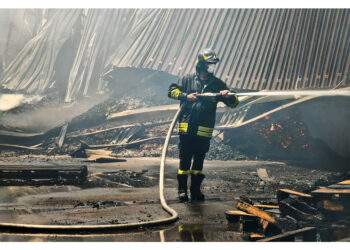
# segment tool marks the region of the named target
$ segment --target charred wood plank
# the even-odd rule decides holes
[[[261,227],[265,235],[270,236],[268,235],[273,235],[281,233],[281,229],[279,228],[277,219],[273,216],[270,215],[266,212],[261,210],[253,205],[241,200],[236,205],[237,208],[254,216],[255,217],[248,217],[242,218],[243,226],[243,230],[246,231],[250,231],[255,232],[260,229]]]
[[[272,223],[276,223],[276,219],[271,216],[267,213],[254,206],[249,204],[245,202],[239,201],[236,206],[239,209],[246,212],[254,215],[260,218]]]
[[[277,191],[277,196],[278,202],[287,198],[291,195],[294,195],[304,199],[308,199],[312,198],[312,195],[303,193],[288,189],[280,189],[278,190]]]
[[[265,212],[261,210],[253,205],[250,204],[242,201],[239,201],[236,206],[239,209],[258,217],[258,222],[262,227],[265,234],[268,235],[279,233],[281,232],[281,231],[277,224],[277,219]],[[258,227],[254,224],[249,226],[249,229],[254,226],[256,231],[257,228]],[[254,231],[255,230],[248,230],[250,231]]]
[[[334,184],[329,186],[326,188],[335,189],[350,189],[350,184]]]
[[[88,175],[88,171],[86,166],[77,166],[61,167],[61,168],[49,166],[34,167],[12,166],[4,167],[6,166],[0,166],[0,185],[3,184],[7,185],[13,180],[22,180],[27,181],[36,180],[52,180],[59,179],[74,180],[78,180],[85,181]]]
[[[350,184],[350,180],[345,180],[340,182],[337,184],[345,185],[343,184],[347,185]]]
[[[282,200],[279,204],[281,213],[285,215],[288,215],[298,220],[306,220],[315,222],[319,222],[322,221],[322,217],[317,215],[317,213],[318,213],[316,209],[312,207],[307,205],[307,204],[291,198],[289,198]]]
[[[262,234],[252,233],[254,234],[250,234],[249,237],[249,239],[252,241],[256,241],[264,238],[266,237]]]
[[[301,234],[303,237],[303,241],[316,241],[316,228],[314,227],[306,227],[304,228],[287,232],[277,235],[263,239],[257,241],[259,242],[263,242],[282,241],[294,241],[295,237],[296,236]]]
[[[318,189],[311,192],[312,195],[315,200],[320,200],[320,199],[324,200],[326,199],[330,200],[334,198],[348,200],[350,199],[350,189],[334,189],[320,188],[322,189]]]
[[[46,179],[0,179],[0,186],[33,186],[37,187],[41,186],[60,185],[68,185],[77,186],[84,185],[84,184],[86,180],[77,178],[73,179],[73,178],[66,179],[68,178],[48,178]]]
[[[226,218],[230,223],[234,223],[242,221],[249,217],[250,218],[255,218],[257,217],[253,215],[242,211],[236,210],[230,210],[225,212]]]
[[[256,207],[260,209],[279,209],[279,206],[277,205],[270,205],[258,204],[254,204],[254,207]]]
[[[333,189],[320,189],[312,191],[312,193],[313,195],[318,194],[345,194],[350,195],[350,189],[337,190]]]

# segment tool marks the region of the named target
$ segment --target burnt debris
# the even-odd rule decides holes
[[[0,166],[0,186],[21,186],[25,185],[30,186],[53,185],[81,185],[87,180],[88,172],[87,166],[62,166],[58,167],[48,166],[35,166],[37,167],[29,166]]]
[[[241,196],[235,207],[239,210],[230,210],[226,212],[226,218],[230,224],[238,224],[240,229],[245,233],[247,238],[252,241],[268,242],[269,241],[339,241],[350,237],[350,173],[329,176],[328,180],[317,181],[313,187],[309,189],[307,193],[297,191],[288,189],[278,189],[276,194],[275,204],[264,204],[264,201],[253,201],[247,197]],[[327,183],[327,186],[320,186],[317,184],[324,184]],[[335,176],[339,178],[335,183]]]

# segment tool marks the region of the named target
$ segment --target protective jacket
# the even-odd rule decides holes
[[[180,100],[180,105],[183,105],[182,110],[179,116],[178,125],[178,130],[179,134],[185,134],[203,137],[211,139],[214,128],[217,104],[220,100],[228,106],[232,108],[236,107],[239,103],[238,98],[234,95],[230,96],[229,98],[221,97],[213,99],[199,98],[195,101],[187,101],[187,95],[194,92],[203,93],[209,92],[212,93],[218,93],[222,90],[230,90],[223,81],[210,74],[207,80],[204,81],[200,80],[199,76],[196,72],[195,74],[189,74],[180,78],[176,83],[170,85],[168,92],[168,97],[175,99]]]

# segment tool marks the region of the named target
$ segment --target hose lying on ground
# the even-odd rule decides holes
[[[174,222],[178,219],[178,213],[167,205],[166,201],[164,197],[164,172],[166,156],[168,146],[171,136],[173,130],[180,112],[181,108],[180,107],[175,115],[168,131],[166,139],[163,148],[162,152],[160,169],[159,178],[159,189],[160,201],[163,209],[172,216],[168,218],[144,222],[137,223],[123,224],[115,224],[93,225],[45,225],[27,224],[5,223],[0,223],[0,228],[4,228],[8,229],[26,231],[50,231],[54,232],[65,231],[81,231],[114,230],[122,230],[139,228],[162,225],[167,224]]]

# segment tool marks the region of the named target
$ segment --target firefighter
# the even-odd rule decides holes
[[[178,121],[179,145],[179,152],[180,164],[177,175],[178,183],[178,194],[180,202],[185,202],[189,200],[187,190],[187,179],[191,175],[190,193],[191,201],[204,201],[204,196],[200,188],[205,176],[202,172],[205,155],[209,150],[210,142],[214,128],[217,104],[220,100],[233,109],[238,105],[238,99],[236,95],[227,95],[231,92],[224,82],[214,76],[215,67],[219,60],[215,52],[210,49],[205,49],[200,51],[197,57],[196,68],[196,73],[188,74],[179,78],[177,82],[170,85],[168,92],[169,98],[180,100],[181,110]],[[201,98],[196,94],[205,92],[214,93],[220,93],[219,97],[211,98]]]

